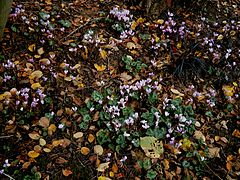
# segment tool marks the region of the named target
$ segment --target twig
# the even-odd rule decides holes
[[[2,174],[6,176],[11,180],[16,180],[14,178],[7,174],[3,172]]]
[[[13,136],[14,135],[10,135],[6,136],[0,136],[0,139],[9,138]]]
[[[68,38],[70,36],[75,33],[75,32],[79,30],[85,26],[93,22],[98,20],[103,19],[103,17],[101,18],[96,18],[88,20],[85,24],[79,26],[71,32],[65,37],[61,39],[60,38],[60,42],[64,39]]]
[[[206,163],[205,164],[210,171],[217,177],[221,180],[224,180],[216,174]]]

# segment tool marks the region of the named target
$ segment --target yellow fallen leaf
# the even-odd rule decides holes
[[[162,23],[163,25],[164,21],[163,19],[158,19],[156,22],[156,23],[161,25]]]
[[[48,128],[48,135],[50,135],[51,136],[55,131],[56,133],[56,129],[57,129],[55,125],[56,124],[51,124]]]
[[[41,138],[39,139],[39,143],[41,146],[45,146],[46,144],[46,143],[45,139]]]
[[[193,143],[189,140],[185,138],[184,139],[179,141],[179,143],[183,144],[181,146],[181,147],[184,151],[188,151],[190,148],[192,144]]]
[[[45,58],[44,58],[40,60],[39,59],[39,63],[42,65],[49,65],[51,63],[49,59]]]
[[[36,89],[40,88],[41,86],[41,84],[39,83],[33,83],[31,86],[31,88],[35,90]]]
[[[114,172],[110,171],[109,174],[110,177],[114,177]]]
[[[41,78],[43,74],[42,71],[38,70],[37,70],[33,72],[32,72],[30,76],[29,77],[30,79]]]
[[[225,95],[228,96],[233,96],[234,92],[234,87],[226,85],[222,87],[222,91],[223,90]]]
[[[99,66],[98,64],[94,64],[94,66],[97,70],[98,71],[100,72],[105,70],[106,68],[106,66],[105,65],[101,65]]]
[[[90,150],[90,149],[86,147],[82,147],[81,149],[81,153],[84,155],[85,155],[89,154]]]
[[[51,149],[47,148],[43,148],[43,151],[47,153],[51,152]]]
[[[97,171],[104,172],[108,167],[109,169],[109,166],[110,162],[108,162],[104,163],[99,164],[99,167],[98,165]]]
[[[42,149],[42,147],[38,145],[35,145],[33,149],[34,149],[35,152],[40,153]]]
[[[217,40],[222,40],[223,39],[223,35],[220,34],[217,38]]]
[[[33,52],[35,49],[36,45],[35,44],[31,44],[28,48],[29,51]]]
[[[40,126],[44,128],[48,128],[49,126],[50,121],[49,118],[45,117],[41,117],[39,121],[39,126]]]
[[[127,48],[131,50],[131,49],[135,49],[136,47],[136,45],[132,42],[128,42],[127,44]]]
[[[108,58],[107,57],[107,52],[106,51],[101,49],[100,52],[100,56],[104,59]]]
[[[28,155],[30,158],[35,158],[39,156],[40,154],[34,151],[30,151],[29,150]]]
[[[172,91],[175,95],[176,94],[180,96],[184,96],[184,94],[183,94],[177,90],[172,88],[171,89],[171,93]]]
[[[69,82],[73,80],[72,79],[71,77],[65,77],[64,80]]]
[[[88,136],[88,140],[91,144],[95,139],[95,137],[91,134],[89,134]]]
[[[37,51],[39,55],[42,55],[44,52],[43,47],[42,47],[37,50]]]
[[[56,147],[60,145],[61,144],[61,140],[54,140],[52,143],[53,146]]]
[[[104,176],[100,176],[99,175],[98,180],[112,180],[109,178]]]
[[[22,166],[23,169],[27,169],[31,163],[32,162],[25,162]]]

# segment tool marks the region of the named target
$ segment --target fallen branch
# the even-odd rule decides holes
[[[60,38],[60,42],[64,39],[68,38],[70,36],[76,32],[77,31],[81,29],[85,26],[91,24],[91,23],[105,18],[106,17],[101,17],[103,18],[96,18],[88,20],[87,22],[82,25],[79,26],[71,32],[65,37],[61,39]]]
[[[14,135],[10,135],[6,136],[0,136],[0,139],[9,138],[13,136]]]

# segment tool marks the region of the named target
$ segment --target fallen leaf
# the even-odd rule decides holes
[[[37,50],[37,51],[39,55],[42,55],[44,52],[43,47],[42,47]]]
[[[50,120],[46,117],[41,117],[39,121],[39,126],[40,126],[44,128],[48,128],[49,126]]]
[[[220,34],[217,38],[217,40],[222,40],[223,39],[223,35]]]
[[[46,141],[42,138],[39,139],[39,143],[41,146],[45,146],[46,145]]]
[[[57,128],[56,128],[55,124],[51,124],[48,128],[48,135],[51,136],[55,131],[56,133]]]
[[[94,148],[94,153],[100,155],[100,157],[103,153],[103,149],[101,145],[95,145]]]
[[[33,133],[29,133],[28,135],[31,139],[36,140],[38,140],[41,136],[36,132],[31,132]]]
[[[47,148],[44,148],[43,151],[47,153],[51,152],[51,149]]]
[[[52,143],[53,146],[56,147],[60,145],[61,144],[61,140],[54,140]]]
[[[62,171],[63,175],[67,177],[68,176],[72,174],[73,172],[72,171],[67,169],[63,169]]]
[[[120,74],[120,79],[125,82],[131,80],[132,78],[132,76],[128,75],[127,72],[124,72]]]
[[[101,49],[100,52],[100,56],[105,60],[107,57],[107,52],[106,51]]]
[[[58,164],[63,164],[69,162],[67,160],[62,157],[58,157],[55,162]]]
[[[194,136],[195,139],[200,140],[202,139],[205,143],[206,138],[205,137],[201,131],[195,131]]]
[[[37,78],[37,79],[42,77],[43,73],[41,72],[43,71],[37,70],[33,72],[32,72],[30,76],[29,77],[30,79],[34,79]]]
[[[230,171],[231,171],[232,167],[232,166],[231,162],[227,162],[226,165],[227,170]]]
[[[115,162],[112,166],[112,171],[115,173],[119,172],[118,171],[118,167],[116,163]]]
[[[29,157],[31,158],[35,158],[39,156],[40,154],[37,152],[33,151],[29,151],[28,154]]]
[[[208,154],[209,158],[213,158],[218,157],[220,158],[220,153],[219,155],[220,149],[221,148],[215,147],[211,147],[213,148],[208,148],[208,152],[209,150]]]
[[[86,147],[82,147],[81,149],[81,153],[84,155],[85,155],[89,154],[90,150],[90,149]]]
[[[40,88],[41,86],[41,84],[39,83],[33,83],[31,86],[31,88],[35,90],[36,89]]]
[[[38,145],[35,145],[33,149],[34,149],[35,152],[40,153],[42,151],[42,147]]]
[[[180,96],[184,96],[184,94],[180,93],[178,90],[171,88],[171,93],[172,91],[175,95],[176,94]]]
[[[83,133],[82,132],[78,132],[76,133],[72,136],[76,139],[83,137]]]
[[[32,52],[35,50],[36,46],[35,44],[31,44],[30,46],[29,44],[28,50]]]
[[[179,141],[180,144],[182,144],[181,147],[184,151],[188,151],[190,148],[192,144],[192,142],[188,139],[185,138]]]
[[[65,148],[71,144],[71,141],[69,139],[65,138],[60,140],[61,141],[60,146],[63,146],[61,147]]]
[[[99,175],[98,180],[112,180],[109,178],[104,176],[100,176]]]
[[[109,166],[110,162],[105,162],[107,163],[103,163],[99,164],[99,165],[97,169],[97,171],[102,172],[104,172],[108,167],[109,169]]]
[[[22,166],[23,169],[27,169],[31,163],[32,162],[25,162]]]
[[[163,145],[162,141],[159,141],[157,138],[148,136],[146,137],[141,137],[140,140],[140,145],[141,147],[144,151],[147,157],[154,158],[160,158],[160,157],[163,153],[164,152]]]
[[[234,92],[234,87],[226,85],[222,87],[222,91],[223,90],[225,95],[228,96],[233,96]]]
[[[105,65],[101,65],[99,66],[98,64],[94,64],[94,66],[97,70],[98,71],[100,72],[105,70],[106,68],[106,66]]]
[[[240,138],[240,131],[237,129],[235,129],[232,134],[232,136],[239,138]]]
[[[88,140],[91,144],[95,139],[95,137],[91,134],[89,134],[88,136]]]
[[[131,50],[136,48],[136,45],[132,42],[128,42],[127,44],[127,48]]]
[[[39,63],[42,65],[46,65],[45,66],[50,64],[51,63],[49,59],[45,58],[44,58],[40,60],[39,59]]]

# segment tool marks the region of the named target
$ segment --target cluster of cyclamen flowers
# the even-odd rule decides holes
[[[126,30],[122,31],[120,37],[122,39],[124,39],[130,36],[133,36],[134,34],[134,33],[131,28],[130,29],[132,23],[131,23],[133,16],[134,15],[131,15],[129,10],[125,9],[120,10],[120,9],[117,8],[119,7],[115,7],[110,11],[110,15],[111,14],[121,22],[122,20],[125,24],[126,28]]]

